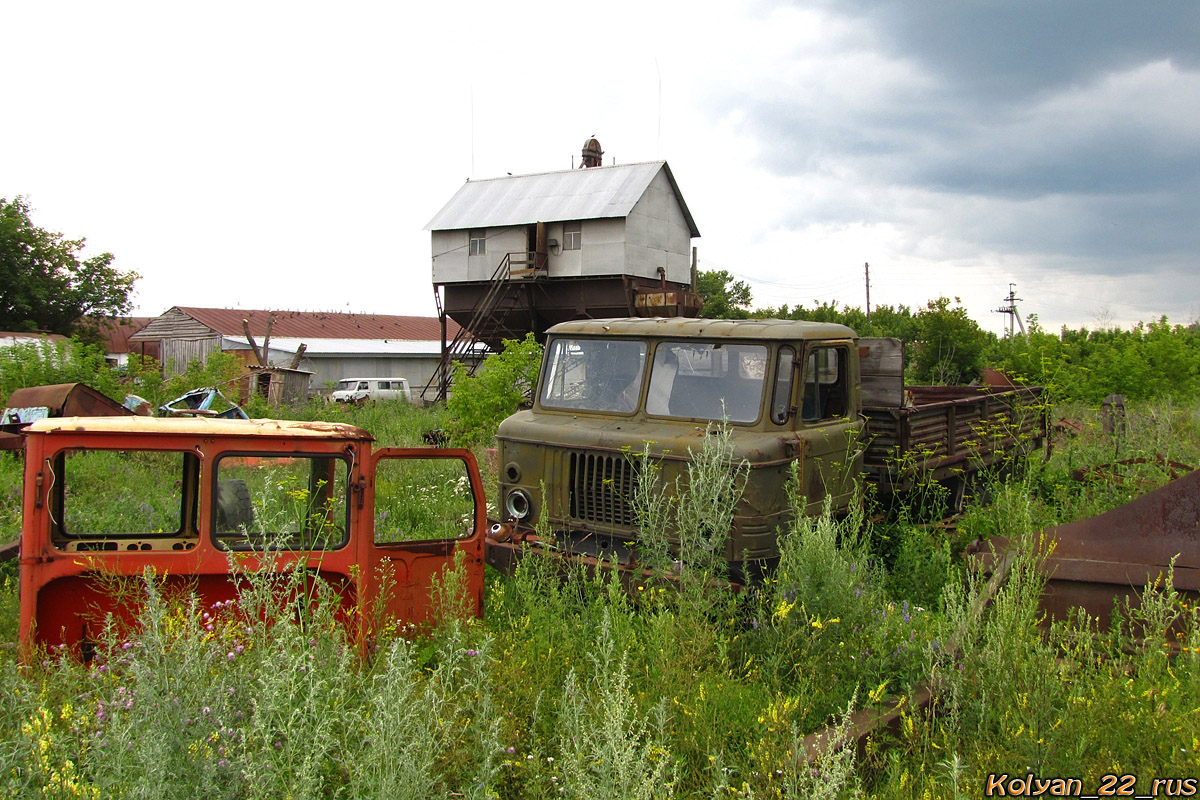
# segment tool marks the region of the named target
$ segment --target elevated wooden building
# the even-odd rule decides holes
[[[530,331],[541,338],[548,327],[561,321],[620,316],[697,316],[702,301],[695,291],[695,253],[691,240],[700,234],[667,161],[602,166],[599,142],[591,138],[585,143],[581,169],[467,181],[425,227],[431,232],[433,282],[440,313],[462,326],[462,335],[447,344],[447,361],[474,350],[480,342],[495,350],[504,338],[521,338]]]

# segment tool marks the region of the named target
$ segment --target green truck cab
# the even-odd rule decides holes
[[[778,536],[789,528],[794,507],[816,515],[828,501],[836,513],[855,501],[859,479],[873,480],[886,492],[905,490],[919,469],[923,476],[953,483],[1010,448],[1038,441],[1037,427],[1012,429],[1015,407],[1036,398],[1036,390],[932,386],[936,399],[914,403],[924,387],[904,387],[900,342],[893,340],[860,340],[852,329],[841,325],[789,320],[715,320],[680,318],[630,318],[564,322],[549,329],[534,405],[504,420],[498,430],[499,519],[489,543],[489,561],[503,567],[525,541],[558,551],[633,565],[637,563],[637,515],[633,501],[647,455],[655,464],[660,485],[670,491],[716,425],[728,427],[735,462],[746,466],[744,490],[734,512],[724,554],[733,574],[744,574],[747,563],[768,563],[779,555]],[[979,436],[981,423],[1009,426],[1011,436]],[[920,454],[919,460],[899,458],[901,448]],[[883,434],[874,445],[872,424]],[[897,463],[915,474],[899,474]]]

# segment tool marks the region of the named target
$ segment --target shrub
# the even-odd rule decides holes
[[[483,443],[490,440],[500,422],[515,411],[524,402],[536,383],[543,350],[530,332],[524,340],[504,340],[503,351],[487,358],[475,376],[469,376],[464,365],[457,362],[453,365],[453,390],[446,403],[451,416],[449,428],[452,437],[456,443],[467,446]]]

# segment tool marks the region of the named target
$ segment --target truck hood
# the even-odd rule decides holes
[[[566,448],[639,453],[649,442],[651,454],[687,459],[689,449],[696,452],[705,439],[706,425],[702,423],[650,420],[641,417],[615,418],[598,416],[549,413],[527,410],[512,415],[500,424],[496,437],[501,446],[506,442]],[[796,434],[788,431],[769,431],[751,430],[732,426],[735,459],[747,459],[752,465],[784,458],[788,442],[796,441]]]

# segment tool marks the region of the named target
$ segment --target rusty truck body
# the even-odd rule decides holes
[[[422,623],[431,617],[430,585],[461,555],[466,571],[467,609],[479,614],[483,588],[483,546],[487,512],[476,460],[467,450],[423,448],[377,448],[370,433],[347,424],[258,420],[64,417],[33,422],[24,432],[25,471],[20,559],[20,642],[25,655],[42,646],[62,646],[88,659],[107,620],[132,621],[137,609],[127,605],[130,593],[113,591],[125,577],[140,581],[147,572],[166,584],[197,593],[205,603],[232,600],[247,572],[295,570],[336,589],[343,615],[358,634],[366,634],[375,620]]]
[[[958,493],[972,473],[1003,458],[1040,446],[1046,432],[1036,387],[905,387],[900,341],[859,339],[853,330],[842,325],[786,320],[627,319],[569,321],[550,328],[533,406],[506,419],[498,429],[499,505],[502,517],[488,542],[488,560],[500,567],[510,564],[525,542],[628,565],[637,563],[637,512],[632,502],[645,458],[653,459],[661,485],[672,488],[715,424],[728,427],[736,459],[748,468],[743,494],[735,509],[725,556],[735,576],[752,563],[768,564],[779,555],[778,537],[791,526],[794,507],[815,515],[828,503],[838,513],[858,498],[858,481],[865,477],[886,494],[905,491],[920,481],[939,480]]]

